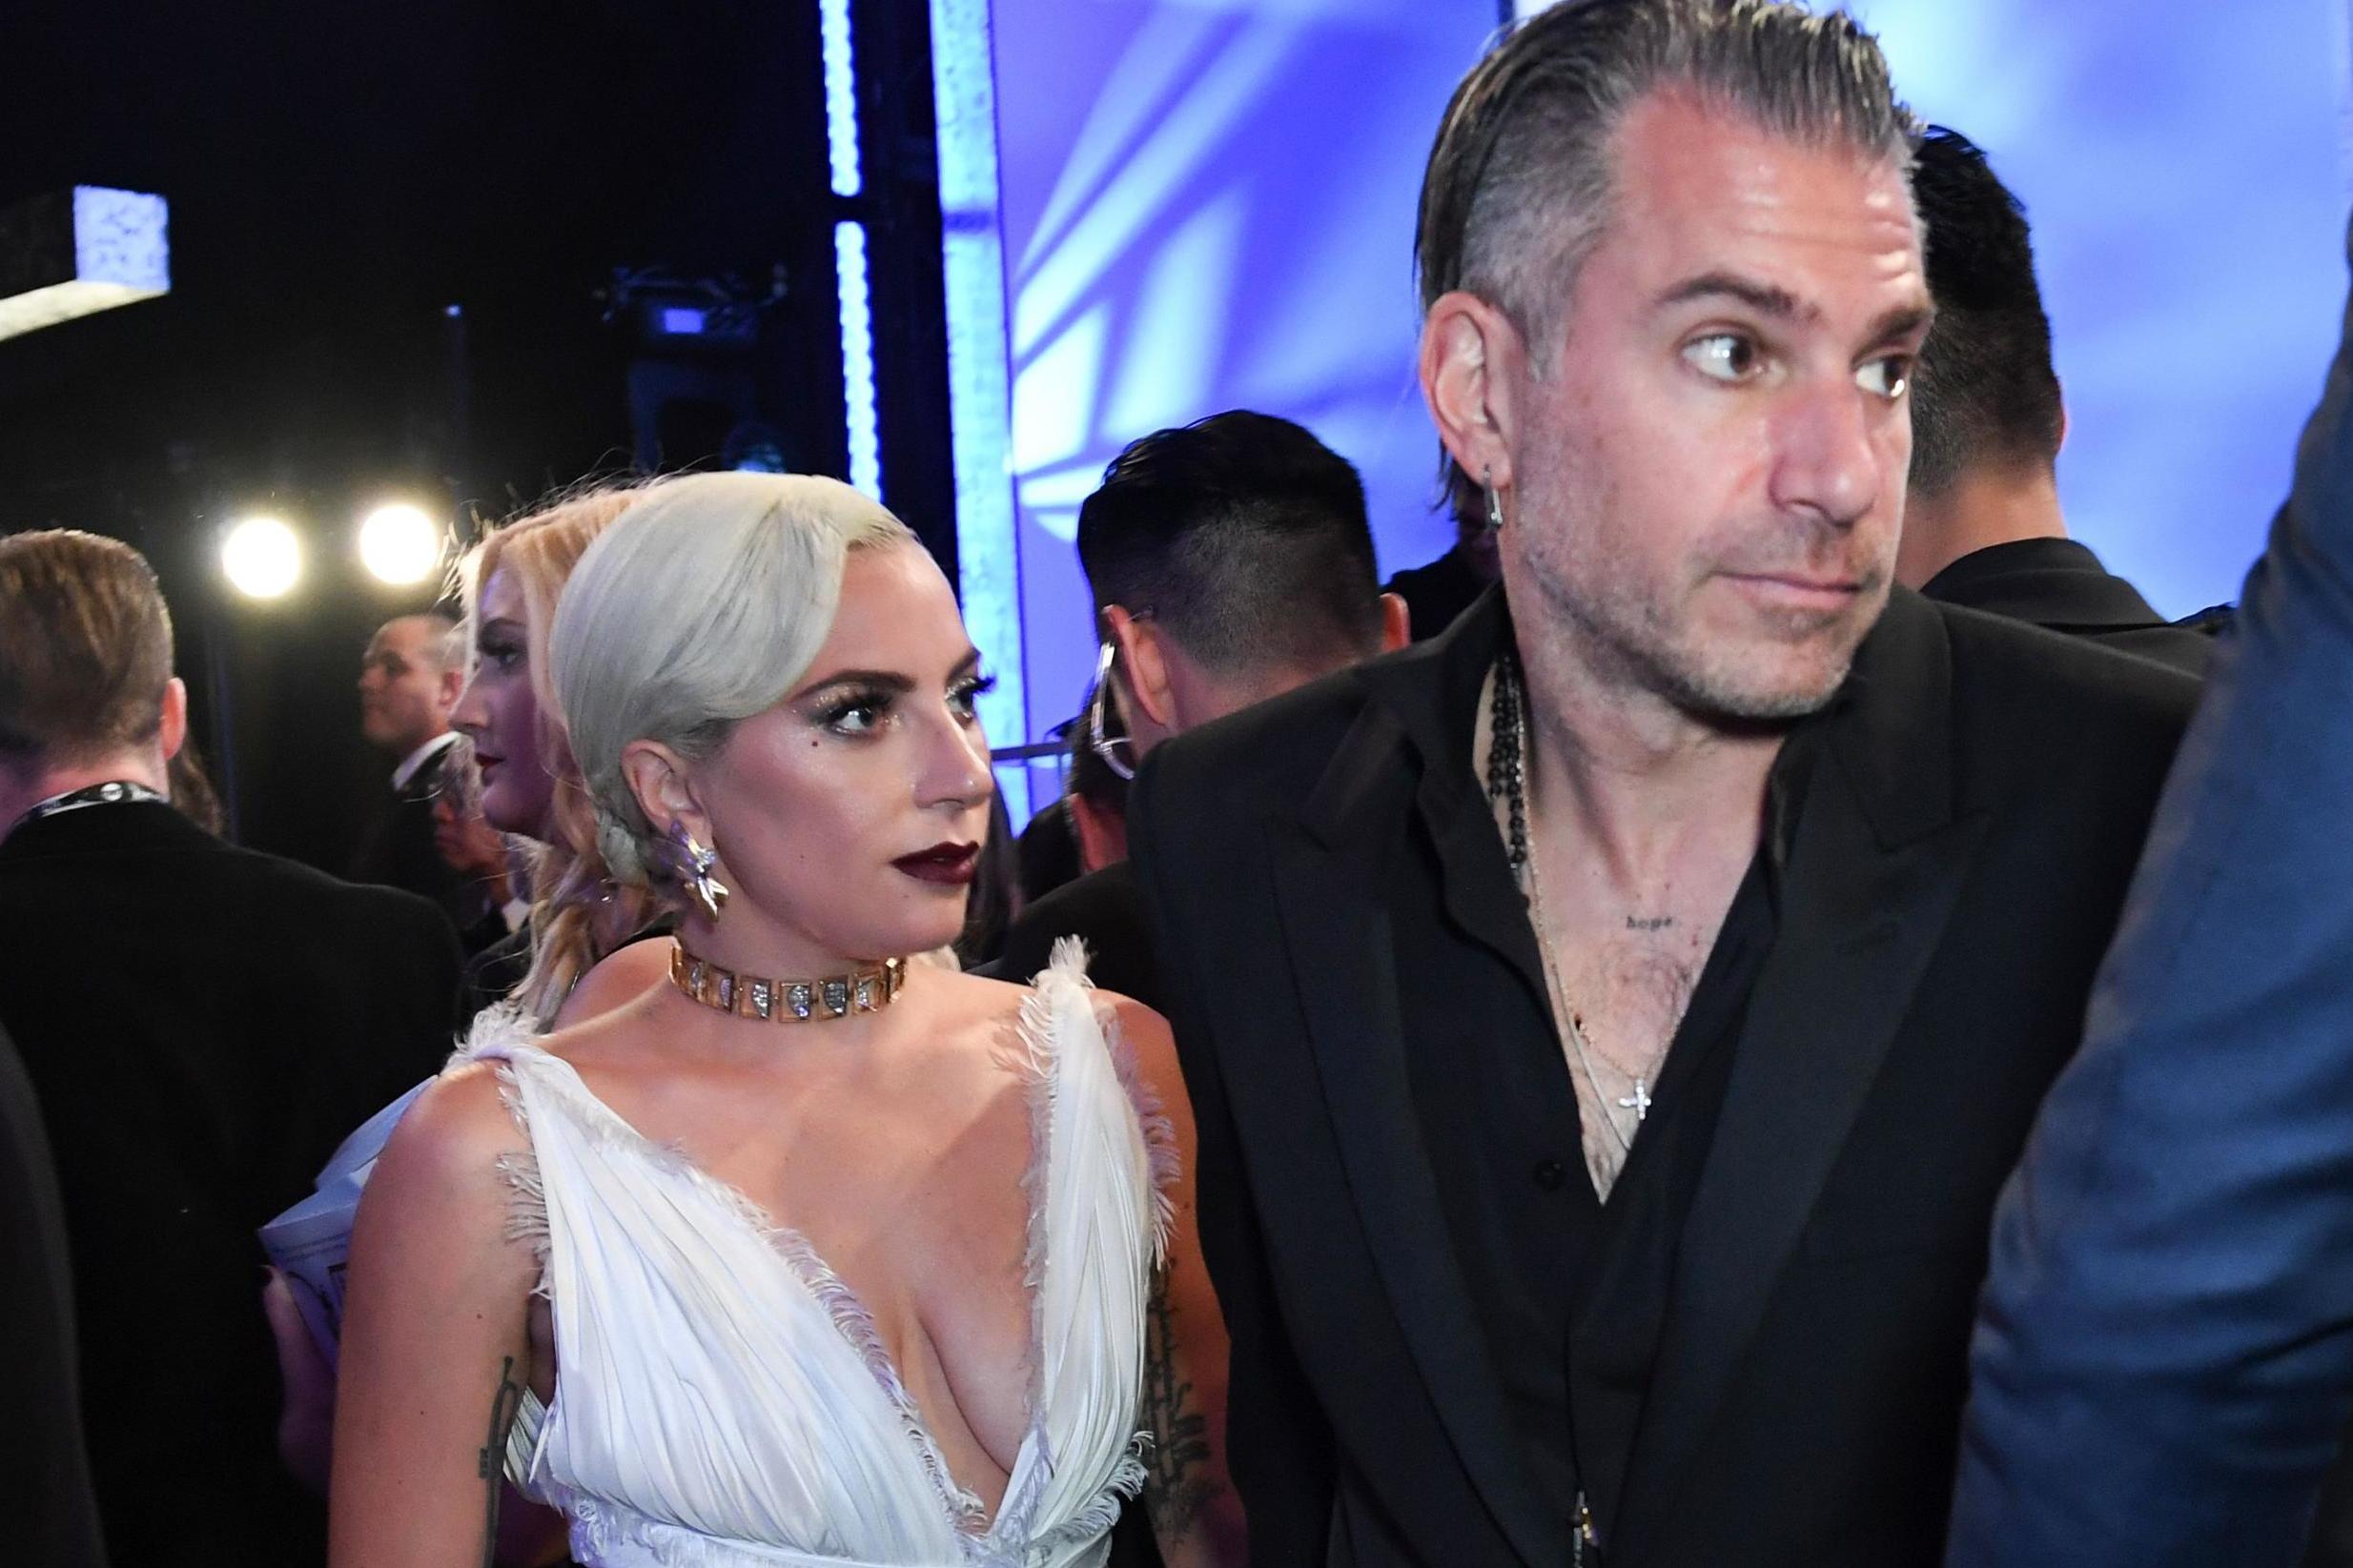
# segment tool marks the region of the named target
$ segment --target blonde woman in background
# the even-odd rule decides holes
[[[614,879],[599,848],[595,810],[583,786],[549,677],[548,640],[563,585],[590,542],[631,505],[660,489],[654,485],[592,489],[496,530],[471,551],[460,567],[471,670],[451,718],[469,743],[480,780],[482,817],[501,832],[529,841],[529,880],[533,897],[527,926],[527,965],[510,998],[522,1014],[542,1028],[575,1022],[627,999],[660,978],[667,964],[667,943],[647,940],[663,923],[649,888]]]
[[[670,946],[650,888],[614,880],[599,849],[595,811],[583,789],[547,676],[547,640],[563,584],[589,543],[631,505],[659,488],[656,484],[584,490],[499,527],[467,554],[459,572],[471,669],[451,719],[473,750],[481,816],[492,827],[527,846],[533,895],[527,922],[511,943],[496,945],[468,967],[468,982],[505,967],[508,981],[494,987],[511,1010],[492,1028],[542,1029],[589,1018],[640,993],[665,974]],[[303,1320],[287,1281],[274,1274],[263,1293],[285,1388],[278,1446],[289,1468],[324,1491],[331,1463],[336,1375]],[[542,1511],[509,1508],[502,1529],[501,1562],[542,1561],[553,1520]]]

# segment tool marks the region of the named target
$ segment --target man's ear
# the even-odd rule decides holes
[[[168,681],[162,699],[158,733],[160,755],[167,764],[180,752],[186,742],[188,730],[188,702],[185,682],[175,677]]]
[[[645,818],[657,833],[666,833],[670,823],[680,822],[698,842],[709,845],[713,841],[710,820],[698,796],[691,765],[669,746],[656,741],[640,740],[629,743],[623,750],[621,764],[623,775]]]
[[[1444,447],[1474,482],[1488,482],[1501,491],[1511,487],[1514,419],[1510,375],[1523,361],[1524,350],[1518,334],[1504,313],[1472,294],[1458,290],[1442,295],[1427,311],[1420,345],[1418,368],[1422,389]]]
[[[1167,661],[1156,631],[1148,622],[1136,620],[1124,608],[1116,604],[1106,606],[1102,614],[1117,650],[1118,669],[1124,676],[1123,695],[1136,703],[1153,723],[1164,730],[1175,729],[1173,695]]]
[[[1380,596],[1383,621],[1381,642],[1381,652],[1393,652],[1408,645],[1412,640],[1411,615],[1408,603],[1402,596],[1394,593],[1384,593]]]
[[[466,682],[467,672],[462,662],[441,671],[437,681],[435,695],[437,710],[445,721],[454,708]]]

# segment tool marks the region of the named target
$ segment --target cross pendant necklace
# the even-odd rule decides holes
[[[1561,980],[1545,914],[1541,882],[1527,833],[1526,811],[1527,720],[1516,660],[1508,649],[1499,659],[1493,677],[1491,735],[1486,791],[1490,801],[1504,805],[1507,862],[1528,907],[1546,979],[1565,1020],[1567,1040],[1603,1119],[1622,1153],[1630,1153],[1631,1136],[1606,1110],[1610,1106],[1633,1111],[1638,1130],[1654,1102],[1644,1075],[1631,1074],[1632,1093],[1610,1101],[1598,1082],[1581,1018],[1568,1006],[1567,992]]]

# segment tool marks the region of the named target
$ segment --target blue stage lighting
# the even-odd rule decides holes
[[[24,200],[0,213],[0,339],[91,314],[164,295],[171,289],[167,202],[162,196],[101,187],[83,186]]]
[[[850,483],[879,499],[882,490],[874,356],[866,230],[859,222],[845,220],[835,224],[835,247]]]
[[[998,683],[978,704],[985,732],[996,746],[1016,747],[1030,739],[1021,616],[1020,568],[1009,458],[1011,393],[989,0],[931,0],[935,126],[943,228],[943,268],[949,362],[951,455],[955,487],[960,596],[969,633]],[[1017,826],[1032,813],[1031,768],[1015,762],[997,770],[1009,815]],[[1039,787],[1050,797],[1056,784],[1048,768]]]
[[[863,191],[854,65],[849,0],[820,0],[821,45],[826,87],[828,138],[832,190],[837,196],[855,197]]]

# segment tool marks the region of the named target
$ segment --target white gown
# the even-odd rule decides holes
[[[507,1472],[522,1492],[567,1515],[573,1556],[594,1568],[1091,1568],[1103,1560],[1121,1500],[1141,1483],[1137,1426],[1147,1293],[1167,1229],[1163,1183],[1175,1161],[1165,1125],[1105,1031],[1074,942],[1063,944],[1021,1011],[1033,1128],[1027,1277],[1033,1303],[1027,1428],[996,1518],[956,1483],[862,1306],[803,1237],[770,1220],[746,1196],[628,1126],[509,1014],[485,1018],[457,1060],[494,1059],[533,1155],[515,1162],[516,1232],[540,1246],[557,1355],[557,1386],[547,1406],[527,1391],[508,1442]]]

